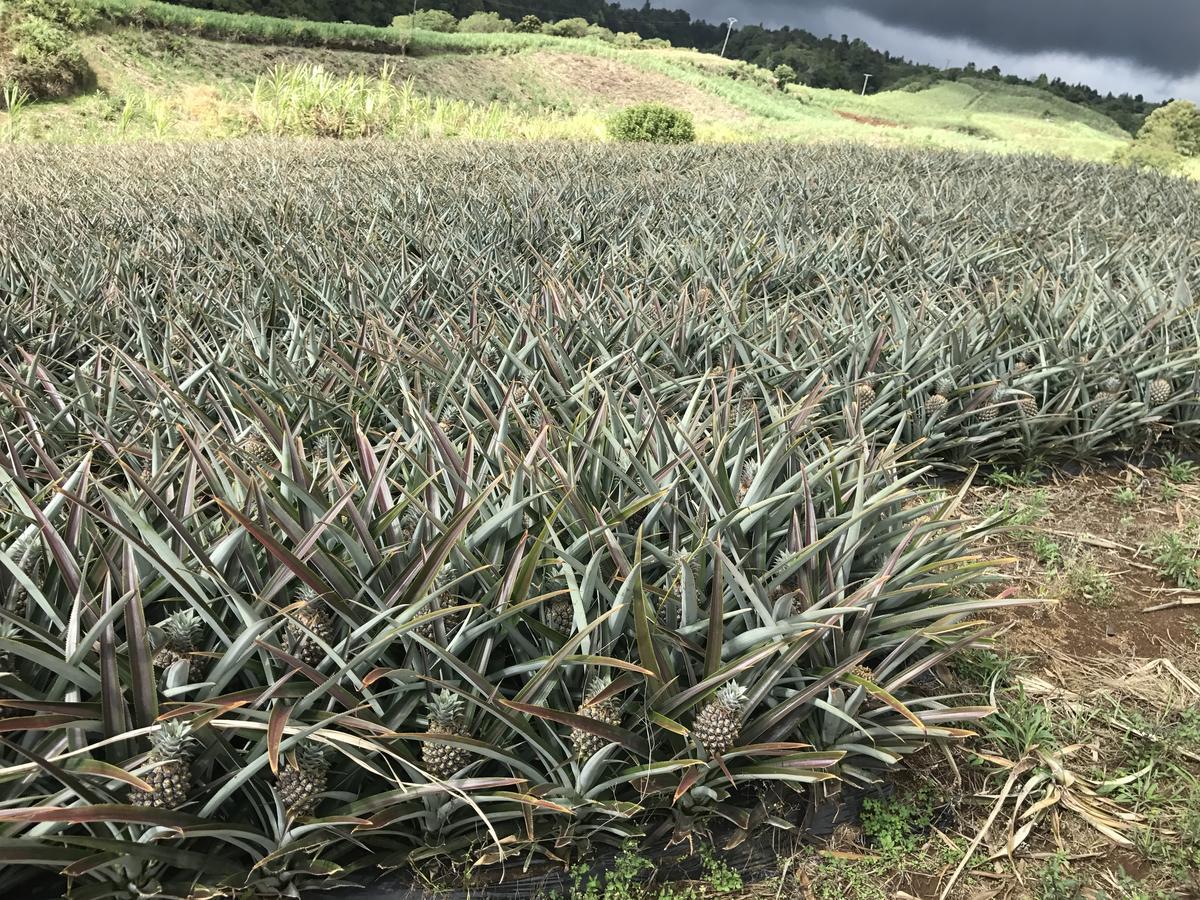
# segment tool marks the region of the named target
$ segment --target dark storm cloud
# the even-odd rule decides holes
[[[694,14],[713,22],[735,15],[744,23],[790,24],[794,26],[818,25],[839,10],[861,12],[883,23],[939,37],[964,38],[990,48],[1017,53],[1063,51],[1093,57],[1126,59],[1146,68],[1180,77],[1200,70],[1200,0],[841,0],[681,0],[683,6]]]

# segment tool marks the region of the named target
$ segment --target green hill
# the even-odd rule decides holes
[[[207,138],[264,133],[603,139],[605,119],[617,108],[642,100],[659,100],[693,112],[701,141],[781,140],[806,142],[850,140],[887,145],[937,146],[969,150],[1046,153],[1088,160],[1106,160],[1130,139],[1115,123],[1098,113],[1041,90],[982,79],[967,79],[869,95],[791,85],[782,91],[766,69],[692,50],[617,46],[604,40],[514,33],[468,34],[399,30],[215,13],[138,0],[91,0],[100,18],[76,42],[95,78],[95,88],[66,100],[29,105],[6,126],[15,139],[102,141],[135,138]]]

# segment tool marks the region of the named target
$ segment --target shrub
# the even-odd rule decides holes
[[[1148,116],[1137,137],[1139,142],[1149,142],[1168,149],[1184,157],[1193,157],[1200,156],[1200,110],[1192,101],[1176,100],[1155,110]]]
[[[590,25],[587,20],[580,17],[575,17],[544,24],[541,29],[544,34],[561,37],[581,38],[587,36]]]
[[[615,41],[616,35],[612,30],[600,25],[589,25],[586,32],[586,37],[597,39],[606,42],[611,43]]]
[[[422,30],[446,33],[451,33],[458,30],[458,21],[450,12],[435,9],[433,10],[419,10],[415,16],[409,15],[399,15],[394,18],[392,24],[394,28],[401,30],[408,30],[414,28]]]
[[[15,90],[30,97],[42,99],[69,94],[79,87],[92,82],[92,73],[75,43],[74,31],[91,23],[91,11],[66,0],[18,0],[0,4],[0,85],[15,85]]]
[[[1138,169],[1147,169],[1169,174],[1179,173],[1185,163],[1184,157],[1163,143],[1138,139],[1117,150],[1113,158],[1119,164]]]
[[[649,38],[643,40],[641,44],[642,48],[657,49],[668,49],[672,46],[670,40],[663,38]]]
[[[641,44],[642,40],[641,36],[634,32],[620,32],[615,34],[614,39],[616,46],[624,48],[634,48]]]
[[[625,142],[645,142],[667,144],[691,143],[696,138],[692,114],[659,103],[649,102],[629,107],[616,114],[608,123],[608,134],[615,140]]]
[[[464,33],[501,33],[512,32],[515,27],[511,20],[503,18],[496,12],[475,12],[463,19],[458,25],[458,31]]]
[[[542,20],[535,15],[525,15],[515,26],[515,30],[520,33],[541,33],[543,26]]]
[[[774,76],[781,89],[796,82],[798,77],[795,69],[791,66],[787,64],[779,64],[773,71]]]

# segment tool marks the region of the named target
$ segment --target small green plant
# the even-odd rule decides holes
[[[1166,532],[1157,537],[1153,545],[1154,556],[1153,560],[1158,569],[1159,575],[1165,580],[1175,582],[1178,587],[1190,590],[1200,590],[1200,561],[1197,557],[1197,549],[1179,534],[1174,532]]]
[[[1115,491],[1113,497],[1114,502],[1119,506],[1126,508],[1131,508],[1137,505],[1138,498],[1137,493],[1131,486],[1124,486]]]
[[[995,714],[987,719],[987,736],[996,747],[1014,761],[1021,759],[1035,747],[1051,748],[1054,744],[1053,722],[1046,707],[1028,696],[1022,687],[1001,702]]]
[[[704,847],[701,852],[703,863],[704,881],[707,889],[706,894],[717,895],[728,894],[741,890],[743,886],[743,880],[740,874],[734,870],[724,861],[717,858],[710,848]],[[660,895],[660,900],[667,899]]]
[[[864,836],[883,854],[911,856],[917,852],[934,820],[936,796],[930,788],[920,788],[908,794],[880,800],[868,798],[863,801],[861,821]]]
[[[1060,545],[1055,541],[1044,535],[1040,535],[1035,538],[1033,549],[1036,558],[1041,565],[1052,568],[1060,566],[1062,560],[1062,553]]]
[[[1060,851],[1052,855],[1044,864],[1039,874],[1040,889],[1036,895],[1043,900],[1074,900],[1084,885],[1083,881],[1071,874],[1066,854]]]
[[[1030,487],[1042,478],[1042,472],[1034,467],[1026,467],[1022,469],[1009,470],[998,468],[989,473],[987,477],[990,483],[998,487]]]
[[[1161,485],[1159,494],[1161,499],[1166,502],[1172,502],[1178,499],[1180,492],[1179,488],[1174,484],[1170,482],[1165,482]]]
[[[1012,521],[1014,525],[1023,526],[1031,525],[1044,517],[1048,510],[1048,493],[1045,489],[1035,491],[1025,502],[1016,504],[1012,512]]]
[[[1065,569],[1065,593],[1070,598],[1094,607],[1108,607],[1114,603],[1116,590],[1111,578],[1099,568],[1092,557],[1085,555],[1077,559]]]
[[[7,112],[7,120],[4,133],[5,139],[10,141],[15,139],[18,123],[24,109],[30,101],[30,96],[17,82],[10,82],[5,85],[2,95],[3,107]]]
[[[690,143],[695,140],[695,129],[691,114],[659,103],[647,102],[626,108],[610,119],[607,127],[609,136],[616,141],[627,142],[644,142],[666,144]]]
[[[1173,454],[1169,454],[1164,467],[1164,473],[1169,482],[1176,484],[1190,484],[1196,480],[1197,466],[1192,461],[1180,458]]]

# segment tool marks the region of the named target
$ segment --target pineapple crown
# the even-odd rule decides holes
[[[323,599],[321,595],[313,588],[304,582],[297,590],[296,595],[296,600],[301,601],[309,608],[314,607],[321,603]]]
[[[325,771],[329,765],[325,749],[322,745],[312,741],[304,741],[296,746],[293,753],[297,768],[306,771]]]
[[[177,649],[191,649],[199,635],[202,625],[200,618],[193,610],[189,609],[171,614],[162,625],[168,644]]]
[[[152,735],[151,740],[155,752],[161,759],[185,759],[190,758],[195,742],[189,722],[177,718],[168,720],[162,724],[157,732]]]
[[[434,592],[440,592],[444,591],[457,579],[457,574],[451,564],[447,563],[441,568],[436,577],[434,585]]]
[[[750,482],[757,474],[760,465],[757,460],[749,458],[743,461],[740,471],[740,481],[744,484]]]
[[[716,697],[717,702],[734,712],[740,712],[746,701],[747,689],[735,681],[731,681],[718,690]]]
[[[585,693],[585,702],[590,702],[608,688],[611,683],[611,677],[604,675],[594,675],[588,680]]]
[[[443,689],[430,700],[428,706],[430,725],[436,724],[445,727],[449,727],[461,723],[463,716],[464,703],[461,697],[449,689]]]
[[[1104,391],[1111,393],[1115,393],[1119,391],[1121,386],[1121,379],[1115,375],[1110,375],[1102,382],[1101,386]]]
[[[948,376],[944,376],[937,379],[935,387],[937,393],[947,396],[955,391],[956,387],[954,380]]]

